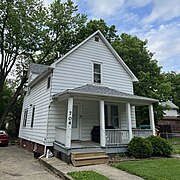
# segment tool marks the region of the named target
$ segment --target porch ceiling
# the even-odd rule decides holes
[[[70,96],[72,97],[85,98],[94,98],[98,100],[98,99],[111,100],[127,102],[130,102],[131,104],[138,105],[146,105],[158,102],[158,100],[150,98],[139,96],[122,92],[112,89],[108,87],[98,85],[86,84],[86,85],[72,89],[68,89],[62,92],[53,95],[53,99],[60,98],[66,98]]]

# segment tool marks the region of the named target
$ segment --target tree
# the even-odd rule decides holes
[[[171,85],[167,82],[164,81],[164,77],[161,73],[161,69],[162,68],[157,65],[157,61],[153,59],[153,53],[150,52],[147,48],[147,40],[143,41],[138,38],[139,37],[129,35],[124,33],[123,32],[113,43],[112,41],[112,45],[120,56],[121,56],[124,61],[136,76],[139,80],[140,81],[134,84],[134,88],[135,94],[142,96],[145,96],[157,99],[161,101],[165,101],[169,98],[166,94],[166,92],[170,92],[171,90]],[[148,111],[147,107],[142,108],[137,107],[136,109],[137,117],[137,121],[139,125],[143,120],[145,124],[148,120],[148,114],[147,116]],[[162,118],[162,108],[157,104],[154,105],[156,113],[155,115],[156,121]]]
[[[48,8],[44,7],[41,0],[2,0],[0,3],[0,72],[0,99],[4,98],[3,97],[3,93],[4,85],[10,72],[15,65],[18,65],[18,74],[20,78],[16,91],[7,105],[0,118],[0,127],[1,127],[6,117],[10,111],[21,93],[23,87],[27,79],[27,70],[26,66],[31,62],[46,64],[51,64],[56,59],[61,56],[77,44],[76,36],[79,32],[84,24],[86,20],[86,16],[77,13],[77,6],[73,5],[73,1],[69,0],[62,4],[60,0],[55,0]]]
[[[169,98],[167,99],[170,100],[176,105],[179,107],[179,110],[178,110],[180,113],[180,73],[177,73],[172,71],[172,72],[167,73],[163,73],[165,80],[166,83],[170,84],[171,88],[171,91],[167,92],[166,91],[166,96],[167,94]]]
[[[115,26],[113,25],[109,27],[108,27],[106,23],[103,19],[98,19],[100,20],[91,20],[85,25],[84,26],[81,30],[77,37],[78,37],[78,38],[80,42],[91,35],[92,34],[98,30],[100,30],[102,33],[110,43],[114,41],[117,37],[116,33],[117,31]]]

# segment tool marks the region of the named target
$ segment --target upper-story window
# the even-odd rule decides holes
[[[51,84],[51,77],[48,77],[47,85],[47,89],[49,89]]]
[[[101,83],[102,82],[101,77],[102,79],[101,65],[100,63],[93,63],[93,82],[96,83]]]

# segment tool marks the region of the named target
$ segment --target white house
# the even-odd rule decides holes
[[[133,136],[140,136],[144,137],[155,134],[153,107],[152,103],[157,102],[157,100],[145,97],[137,96],[133,94],[133,82],[138,81],[136,77],[119,56],[105,38],[100,31],[97,31],[69,52],[55,62],[51,66],[47,66],[36,64],[30,64],[29,73],[28,89],[24,98],[19,135],[22,146],[38,151],[42,154],[48,148],[53,148],[57,151],[69,156],[72,152],[85,151],[95,151],[100,150],[109,153],[114,153],[121,152],[126,150],[126,146]],[[135,106],[149,106],[149,113],[151,130],[136,130]]]
[[[165,118],[168,117],[172,117],[170,118],[175,117],[179,116],[178,115],[178,112],[177,112],[179,108],[171,101],[166,101],[168,102],[162,102],[160,105],[163,107],[167,107],[166,111],[165,109],[164,112],[164,116]]]
[[[165,102],[161,102],[160,104],[161,106],[166,108],[166,110],[164,110],[164,114],[162,119],[159,122],[158,120],[158,125],[160,128],[161,134],[163,135],[164,133],[166,137],[167,131],[168,133],[179,134],[180,132],[180,114],[179,116],[178,111],[179,107],[175,105],[172,101],[167,101]]]

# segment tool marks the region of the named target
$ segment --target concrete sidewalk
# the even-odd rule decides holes
[[[69,172],[76,171],[87,171],[91,170],[99,173],[107,177],[111,180],[142,180],[142,178],[130,174],[115,168],[111,167],[106,164],[94,165],[78,167],[75,167],[64,162],[54,157],[50,158],[43,158],[39,159],[39,161],[52,171],[61,177],[66,180],[72,180],[72,178],[66,174]]]

